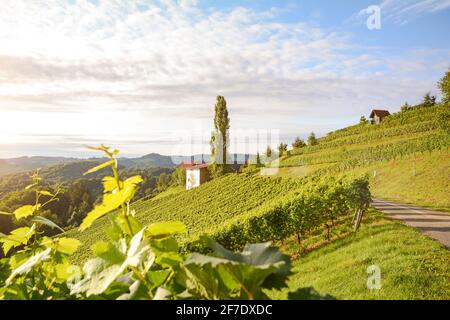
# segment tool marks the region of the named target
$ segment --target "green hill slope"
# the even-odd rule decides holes
[[[357,233],[353,233],[346,237],[338,239],[329,244],[320,247],[294,261],[294,273],[289,282],[289,290],[293,291],[299,288],[312,286],[318,291],[330,294],[338,299],[450,299],[450,253],[446,248],[417,231],[398,222],[385,218],[383,214],[375,210],[371,210],[365,217],[362,227]],[[368,278],[374,273],[367,271],[370,266],[377,266],[381,272],[380,289],[367,289]],[[270,297],[276,299],[287,299],[287,289],[283,292],[271,292]],[[295,247],[295,240],[291,240],[293,247]]]
[[[174,191],[170,189],[154,198],[154,199],[138,201],[132,206],[136,211],[136,216],[139,221],[145,224],[161,221],[179,220],[184,222],[187,226],[191,237],[212,230],[231,219],[235,218],[267,203],[272,202],[281,197],[285,196],[287,192],[301,186],[301,181],[297,179],[281,178],[276,179],[253,176],[248,177],[244,175],[231,174],[221,178],[215,179],[197,188],[188,191],[178,188]],[[106,217],[96,222],[91,228],[81,233],[74,229],[68,233],[82,240],[84,248],[78,251],[78,258],[85,259],[89,254],[89,247],[97,240],[105,237],[104,228],[110,224]]]
[[[303,166],[325,164],[334,169],[346,169],[369,164],[375,162],[395,159],[409,154],[426,152],[439,149],[447,149],[450,145],[450,140],[446,134],[440,130],[436,120],[438,112],[444,107],[436,107],[418,108],[405,112],[399,112],[388,117],[379,125],[365,124],[352,126],[332,132],[320,139],[318,145],[310,146],[291,151],[291,156],[284,157],[280,163],[281,167]]]
[[[329,176],[330,172],[334,177],[339,172],[372,173],[380,163],[385,165],[393,161],[408,161],[409,154],[425,155],[445,150],[449,143],[448,139],[436,124],[435,117],[440,108],[434,107],[421,110],[414,110],[391,116],[380,126],[366,125],[359,125],[336,131],[319,140],[319,145],[296,150],[296,154],[282,159],[280,174],[289,169],[290,176],[296,176],[295,170],[301,171],[300,176],[309,175],[316,176],[320,175]],[[215,234],[217,230],[223,230],[243,223],[253,216],[257,216],[281,208],[286,211],[292,199],[296,197],[297,190],[301,190],[307,180],[287,177],[267,177],[230,174],[224,177],[212,180],[198,188],[187,191],[181,188],[171,189],[150,200],[140,200],[133,205],[138,220],[144,224],[161,221],[178,220],[183,221],[189,229],[188,239],[193,239],[203,233]],[[84,246],[79,252],[77,258],[83,260],[89,256],[89,247],[96,241],[104,237],[104,229],[109,223],[106,217],[96,222],[91,228],[80,234],[75,230],[70,232],[81,240]],[[438,156],[437,164],[433,163],[434,167],[441,168],[441,162],[445,162],[449,158]],[[382,190],[385,186],[382,179],[375,190]],[[420,188],[427,190],[429,182],[425,182]],[[445,192],[441,185],[445,182],[440,181],[437,187]],[[379,171],[379,175],[384,175],[392,172]],[[429,172],[418,167],[418,172]],[[420,176],[420,181],[427,181],[424,176]],[[388,188],[386,193],[379,193],[385,196],[390,193]],[[253,229],[261,226],[256,222]],[[262,236],[260,241],[265,241],[266,236]],[[233,230],[226,236],[233,236]],[[442,200],[449,197],[443,194]],[[401,183],[408,182],[405,177]],[[237,232],[240,238],[242,233]],[[324,198],[322,193],[319,198]],[[278,220],[275,224],[280,224]]]
[[[365,173],[370,176],[371,190],[375,196],[438,208],[450,209],[450,187],[449,183],[450,161],[449,147],[450,143],[450,136],[441,130],[437,122],[438,114],[445,108],[441,106],[419,107],[409,111],[396,113],[388,117],[379,125],[366,124],[353,126],[332,132],[320,139],[318,144],[314,146],[309,146],[292,151],[290,156],[282,158],[277,176],[304,176],[310,174],[316,174],[344,172],[361,174]]]

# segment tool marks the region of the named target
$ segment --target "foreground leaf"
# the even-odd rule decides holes
[[[98,171],[105,168],[114,166],[116,164],[116,160],[112,159],[114,160],[110,160],[91,169],[84,173],[83,175],[87,175]]]
[[[105,194],[103,199],[103,203],[95,207],[85,218],[80,226],[80,230],[83,231],[91,226],[94,221],[108,213],[120,207],[125,201],[126,197],[123,192],[119,191],[111,194]]]
[[[73,254],[78,248],[81,244],[79,240],[71,238],[64,238],[66,237],[52,239],[45,236],[41,244],[49,248],[51,248],[62,253],[69,255]]]
[[[88,260],[83,268],[85,278],[73,285],[71,289],[71,294],[76,294],[85,293],[89,298],[89,296],[102,294],[115,280],[124,270],[122,266],[117,264],[113,265],[108,265],[104,260],[99,258]]]
[[[110,176],[107,176],[102,179],[103,183],[104,193],[108,193],[118,188],[116,179],[115,178]]]
[[[39,204],[37,205],[26,205],[19,208],[14,211],[14,214],[17,220],[27,217],[34,214],[39,209],[41,205]]]
[[[48,219],[44,217],[40,216],[37,216],[32,219],[32,222],[35,222],[40,224],[49,226],[49,227],[58,229],[64,233],[65,232],[64,229],[63,229],[55,223]]]
[[[12,231],[10,235],[2,236],[0,240],[3,244],[3,249],[5,256],[10,250],[10,249],[23,245],[27,244],[30,238],[35,234],[35,230],[33,226],[32,228],[26,227],[21,227],[23,228],[18,228]]]
[[[51,248],[49,248],[37,254],[32,257],[13,271],[5,283],[7,286],[11,284],[12,281],[16,276],[28,273],[34,266],[50,258]]]
[[[167,221],[169,222],[164,222],[154,223],[148,226],[146,231],[146,235],[151,238],[162,238],[178,234],[187,232],[187,230],[185,224],[179,221]]]

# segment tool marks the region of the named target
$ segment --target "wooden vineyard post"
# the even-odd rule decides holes
[[[363,209],[365,208],[358,208],[356,213],[355,216],[356,219],[354,219],[354,231],[356,232],[359,228],[361,224],[363,214],[365,210]]]
[[[353,214],[352,224],[354,224],[357,219],[358,214],[359,210],[358,207],[355,211],[354,216]]]

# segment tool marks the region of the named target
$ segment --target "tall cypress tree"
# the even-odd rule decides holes
[[[222,158],[220,160],[222,164],[226,164],[227,160],[228,140],[228,131],[230,127],[230,120],[227,108],[227,104],[225,98],[222,96],[217,96],[215,107],[214,126],[214,131],[211,139],[212,153],[213,158],[216,163],[219,159],[215,158],[218,156]]]

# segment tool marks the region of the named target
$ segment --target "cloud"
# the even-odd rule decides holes
[[[277,17],[285,8],[255,10],[238,6],[227,10],[201,7],[197,1],[189,0],[176,1],[60,0],[33,1],[17,0],[3,0],[0,4],[0,112],[5,120],[10,110],[21,113],[10,118],[15,122],[0,131],[5,136],[28,137],[32,127],[40,134],[52,134],[63,137],[68,133],[75,135],[94,135],[112,142],[131,144],[140,136],[144,141],[181,128],[189,131],[197,120],[210,124],[216,94],[226,95],[234,127],[282,128],[286,132],[306,132],[321,126],[323,131],[334,128],[331,121],[362,113],[373,104],[395,104],[432,83],[428,78],[409,81],[402,79],[402,72],[422,72],[427,60],[412,58],[396,69],[395,64],[405,57],[380,57],[381,49],[358,47],[346,33],[328,31],[301,21],[286,22]],[[402,6],[408,13],[418,10]],[[37,120],[44,122],[39,127],[32,124]],[[442,10],[443,6],[434,5],[432,10]],[[97,122],[84,120],[93,115]]]

